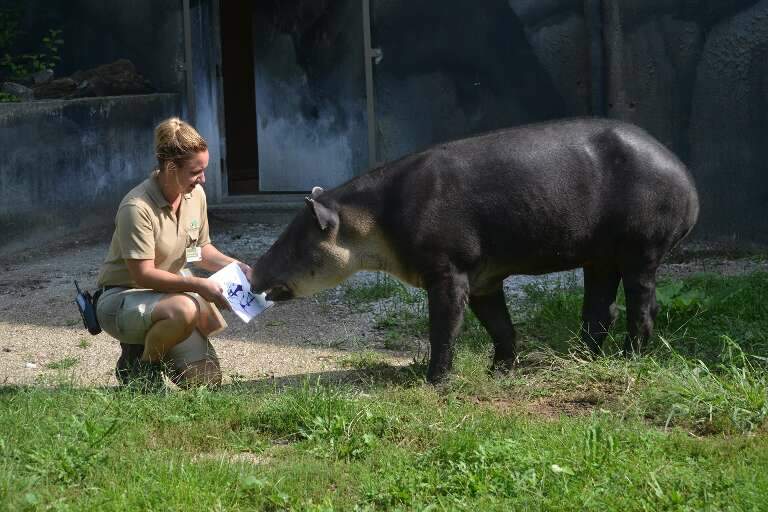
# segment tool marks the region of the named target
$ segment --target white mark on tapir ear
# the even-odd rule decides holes
[[[324,192],[324,190],[322,187],[316,186],[317,187],[313,187],[311,194],[311,199],[316,199],[318,196]]]
[[[331,222],[338,218],[334,211],[309,197],[305,197],[305,201],[312,209],[314,216],[322,230],[326,230]]]

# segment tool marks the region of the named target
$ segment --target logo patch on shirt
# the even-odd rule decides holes
[[[199,223],[197,219],[195,219],[191,221],[190,226],[190,230],[197,230],[199,227]]]

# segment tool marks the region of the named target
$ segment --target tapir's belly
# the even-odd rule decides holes
[[[511,275],[538,275],[569,270],[582,267],[593,262],[603,262],[609,258],[606,254],[598,255],[591,251],[575,252],[571,249],[555,250],[547,254],[536,252],[524,255],[511,250],[508,255],[486,255],[470,274],[470,278],[481,283],[488,281],[495,282]]]

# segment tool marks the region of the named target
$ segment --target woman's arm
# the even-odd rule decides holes
[[[196,292],[205,299],[224,309],[229,309],[229,303],[224,295],[220,285],[211,280],[192,276],[182,276],[155,268],[154,260],[145,260],[127,259],[125,261],[132,278],[141,288],[146,288],[168,293],[185,292]]]
[[[202,247],[202,260],[195,265],[210,272],[214,272],[233,262],[237,263],[250,282],[252,275],[252,268],[246,264],[223,254],[211,244],[207,244]]]

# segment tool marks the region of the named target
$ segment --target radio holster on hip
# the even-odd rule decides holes
[[[96,312],[96,303],[102,291],[98,290],[93,296],[87,291],[83,292],[80,288],[76,280],[74,282],[77,292],[75,301],[83,321],[84,326],[90,334],[95,335],[99,334],[102,330],[99,324]]]

